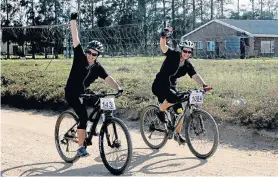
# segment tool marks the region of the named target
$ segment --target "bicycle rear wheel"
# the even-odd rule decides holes
[[[156,113],[159,109],[159,107],[155,105],[149,105],[143,110],[140,116],[140,129],[141,135],[144,141],[150,148],[154,149],[158,149],[163,147],[166,143],[168,139],[166,131],[164,126],[161,122],[156,115]]]
[[[120,119],[116,118],[110,118],[112,119],[107,119],[104,123],[101,129],[99,137],[99,145],[100,155],[105,166],[112,174],[116,175],[123,174],[128,168],[130,164],[132,157],[132,147],[131,138],[128,129],[124,123]]]
[[[70,111],[64,111],[58,118],[56,122],[54,135],[55,137],[55,142],[57,150],[61,158],[66,162],[70,163],[74,162],[80,158],[77,155],[76,151],[78,148],[77,128],[77,124],[78,120],[77,115]]]

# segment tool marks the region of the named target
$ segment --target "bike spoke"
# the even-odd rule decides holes
[[[214,144],[216,128],[214,122],[210,121],[212,120],[206,117],[206,116],[202,114],[197,114],[199,115],[195,115],[193,120],[192,120],[190,125],[189,128],[189,137],[191,141],[192,147],[200,154],[208,154],[212,149]]]
[[[61,151],[67,159],[74,158],[76,155],[76,151],[78,147],[78,142],[76,132],[76,126],[77,128],[76,122],[73,117],[72,117],[69,115],[65,115],[62,120],[59,127],[58,138],[58,140]],[[70,131],[73,130],[75,131]]]
[[[113,168],[118,169],[122,167],[126,161],[127,147],[127,141],[125,137],[125,135],[121,127],[116,124],[109,124],[107,127],[107,133],[110,135],[109,138],[110,141],[112,146],[110,146],[108,145],[108,141],[106,137],[106,135],[104,135],[104,148],[106,156],[106,158],[108,162]],[[116,136],[117,137],[119,138],[117,140]],[[117,132],[117,136],[116,135]]]
[[[148,146],[152,148],[161,147],[161,145],[165,144],[166,133],[165,132],[165,128],[163,124],[158,118],[156,114],[158,108],[154,107],[150,106],[152,107],[147,107],[147,109],[142,114],[140,126],[141,126],[141,133],[143,137],[144,140]]]

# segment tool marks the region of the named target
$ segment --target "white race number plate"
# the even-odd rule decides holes
[[[190,95],[190,104],[203,104],[203,93],[201,92],[192,91],[192,93]]]
[[[114,103],[114,98],[102,98],[100,99],[101,109],[104,110],[116,110],[115,101]]]

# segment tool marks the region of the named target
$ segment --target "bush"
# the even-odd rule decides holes
[[[278,78],[277,67],[278,69],[278,61],[270,60],[191,60],[198,72],[208,84],[213,86],[212,94],[205,96],[205,101],[204,108],[217,118],[218,121],[230,121],[247,125],[257,128],[278,129],[278,96],[277,92]],[[57,110],[66,109],[67,105],[64,99],[64,88],[72,64],[72,60],[53,60],[48,69],[44,71],[49,61],[47,60],[36,60],[14,61],[2,61],[1,90],[1,96],[2,104],[9,104],[17,107],[26,108],[54,109]],[[145,106],[149,104],[153,104],[157,102],[155,97],[151,91],[151,86],[156,74],[159,70],[163,60],[162,58],[140,58],[110,59],[100,58],[101,62],[115,80],[122,86],[125,91],[123,96],[117,99],[116,103],[118,108],[139,111]],[[187,76],[178,80],[180,90],[194,88],[198,88],[195,82]],[[91,89],[99,91],[112,91],[112,89],[100,79],[91,85]]]

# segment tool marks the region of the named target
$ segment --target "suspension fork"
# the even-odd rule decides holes
[[[200,126],[201,130],[201,131],[197,133],[199,134],[204,131],[204,125],[202,117],[202,115],[198,114],[196,115],[198,116],[193,116],[192,112],[193,113],[194,113],[194,109],[193,108],[191,115],[192,119],[197,119],[196,122],[197,120]],[[196,130],[196,128],[194,125],[194,130]]]
[[[111,136],[108,131],[107,126],[106,126],[104,130],[104,131],[106,134],[107,141],[109,146],[113,148],[114,146],[113,142],[111,142],[110,138]],[[105,120],[106,118],[109,119],[113,118],[112,112],[108,111],[106,112],[101,116],[105,116]],[[119,139],[118,138],[118,135],[116,129],[116,124],[114,122],[112,123],[113,131],[115,136],[115,140]]]

